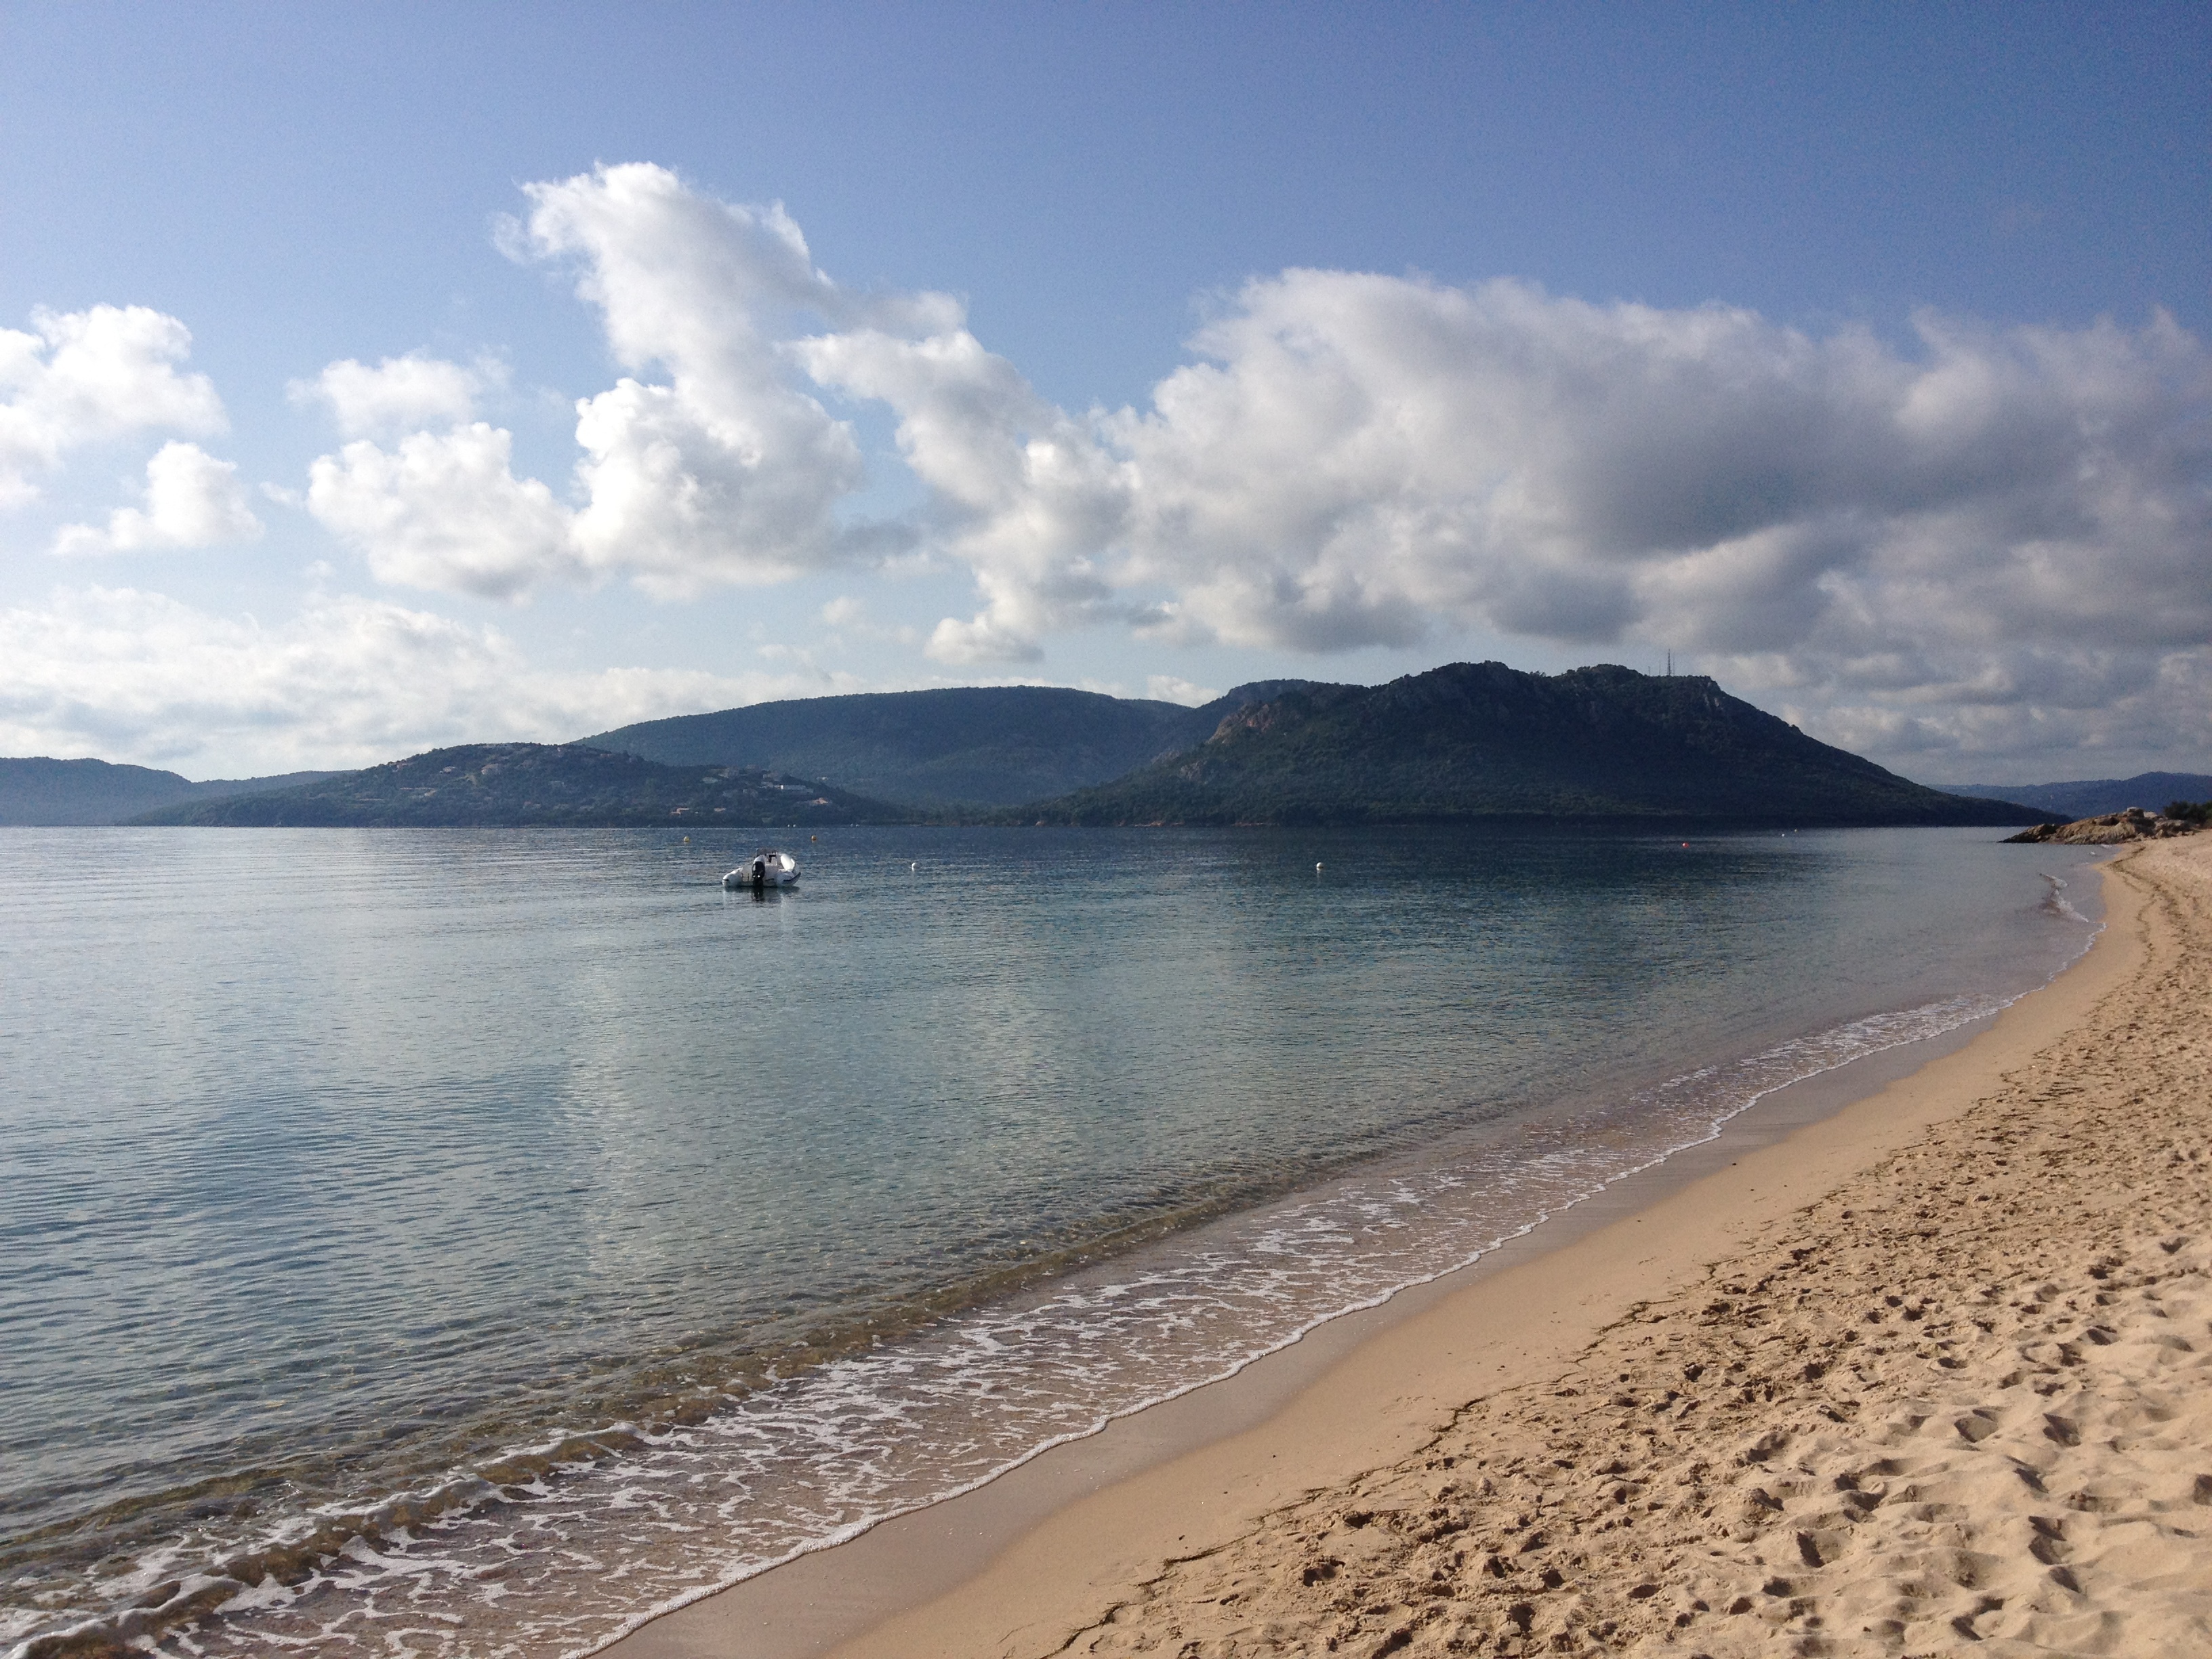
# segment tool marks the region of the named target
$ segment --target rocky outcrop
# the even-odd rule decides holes
[[[2074,844],[2111,844],[2189,835],[2203,827],[2193,821],[2160,816],[2140,807],[2130,807],[2119,812],[2064,823],[2045,823],[2006,838],[2008,843],[2055,842]]]

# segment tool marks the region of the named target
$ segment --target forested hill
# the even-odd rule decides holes
[[[734,827],[933,821],[1085,823],[1340,823],[1470,821],[1505,817],[1791,824],[2032,823],[2048,815],[2034,806],[1938,793],[1814,739],[1698,677],[1651,677],[1608,665],[1547,676],[1489,663],[1453,665],[1375,688],[1297,681],[1256,682],[1199,709],[1048,688],[977,688],[786,702],[627,727],[582,744],[464,745],[258,793],[169,801],[132,822],[239,825],[725,825]],[[114,790],[214,789],[167,775],[94,763],[5,763],[8,767],[67,769]]]
[[[912,812],[829,786],[758,769],[667,765],[578,744],[500,744],[447,747],[280,792],[171,805],[138,817],[141,823],[242,826],[585,826],[757,827],[912,821]]]
[[[1486,663],[1452,665],[1377,687],[1307,686],[1230,713],[1201,745],[1098,787],[1087,788],[1004,819],[1063,823],[1338,823],[1435,822],[1517,817],[1790,824],[2019,824],[2042,815],[2012,804],[1948,795],[1901,778],[1863,758],[1820,743],[1700,677],[1654,677],[1607,665],[1547,676]]]
[[[0,758],[0,825],[100,825],[118,823],[150,810],[178,802],[280,789],[335,775],[327,772],[304,772],[255,779],[194,781],[173,772],[89,758]]]
[[[2107,815],[2136,806],[2156,813],[2174,800],[2193,802],[2212,799],[2212,775],[2150,771],[2126,779],[2086,780],[2027,785],[1955,784],[1949,787],[1953,793],[1971,796],[2007,799],[2039,809],[2047,817],[2069,821]]]
[[[1200,744],[1234,708],[1310,683],[1271,680],[1241,687],[1200,708],[1060,688],[978,687],[790,700],[632,725],[582,739],[590,745],[674,764],[705,763],[763,768],[835,782],[872,797],[928,805],[1007,805],[1045,798],[1117,777],[1163,756]]]

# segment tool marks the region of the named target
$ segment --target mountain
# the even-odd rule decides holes
[[[2033,823],[2064,808],[2057,801],[2014,802],[1933,791],[1811,738],[1698,677],[1652,677],[1608,665],[1547,677],[1487,663],[1453,665],[1374,688],[1296,680],[1254,682],[1199,709],[1054,688],[975,688],[799,700],[645,723],[573,744],[460,745],[349,774],[195,785],[174,775],[96,762],[0,761],[0,805],[5,822],[115,821],[169,823],[327,825],[787,825],[956,820],[1068,823],[1406,823],[1524,817],[1809,824]],[[2154,773],[2116,787],[2171,797],[2212,797],[2212,778]]]
[[[301,772],[257,779],[194,781],[171,772],[96,759],[0,758],[0,825],[97,825],[118,823],[150,810],[175,803],[284,788],[339,775],[327,772]]]
[[[2057,821],[2069,821],[2108,816],[2137,806],[2155,813],[2174,800],[2197,802],[2212,799],[2212,775],[2150,771],[2126,780],[2089,780],[2032,785],[1962,784],[1946,786],[1952,794],[2005,799],[2039,808]]]
[[[2030,808],[1944,794],[1901,778],[1863,758],[1820,743],[1699,677],[1657,678],[1607,665],[1547,676],[1488,663],[1453,665],[1374,688],[1311,684],[1229,713],[1200,747],[1001,820],[1047,823],[1341,823],[1458,821],[1508,817],[1815,824],[2028,823],[2040,816]]]
[[[710,764],[770,769],[811,779],[829,779],[872,797],[930,805],[1012,805],[1116,778],[1149,762],[1200,743],[1234,709],[1311,684],[1282,679],[1243,685],[1200,708],[1059,688],[1019,687],[964,688],[791,700],[635,724],[581,739],[589,745],[678,765]]]
[[[499,744],[453,746],[273,793],[178,803],[139,816],[138,823],[241,826],[573,826],[754,827],[914,821],[912,811],[761,769],[668,765],[579,744]]]

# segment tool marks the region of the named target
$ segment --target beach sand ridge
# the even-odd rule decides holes
[[[1603,1329],[1569,1372],[1471,1401],[1416,1455],[1272,1511],[1229,1542],[1169,1564],[1060,1649],[1063,1653],[1240,1659],[1249,1656],[1595,1653],[2179,1656],[2212,1653],[2212,837],[2146,848],[2112,878],[2143,888],[2144,967],[1991,1093],[1849,1184],[1765,1229],[1743,1249]]]

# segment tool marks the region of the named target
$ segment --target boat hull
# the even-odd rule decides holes
[[[788,887],[795,885],[799,878],[797,862],[790,855],[769,850],[727,872],[721,879],[724,889],[731,890]]]

